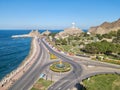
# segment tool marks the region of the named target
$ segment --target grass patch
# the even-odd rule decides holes
[[[30,90],[38,90],[40,89],[33,88]]]
[[[59,46],[63,49],[63,51],[71,52],[70,51],[72,47],[71,45],[63,45]]]
[[[105,74],[103,75],[99,75],[91,77],[90,80],[87,80],[87,79],[83,81],[83,83],[86,88],[86,90],[120,90],[120,75],[112,74],[106,74],[108,75]]]
[[[52,82],[49,80],[45,80],[41,78],[42,79],[40,79],[34,84],[32,89],[30,90],[47,90],[47,88],[54,82]]]
[[[50,53],[50,59],[53,60],[57,59],[57,56],[53,55],[55,54]]]
[[[120,60],[106,60],[108,59],[102,61],[105,62],[109,63],[116,64],[120,65]]]

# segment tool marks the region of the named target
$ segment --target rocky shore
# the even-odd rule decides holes
[[[4,77],[0,82],[0,90],[7,90],[12,86],[10,85],[14,84],[14,82],[20,78],[31,66],[35,61],[36,60],[35,57],[39,52],[41,50],[37,50],[40,49],[39,46],[38,41],[37,43],[37,38],[33,38],[31,44],[31,49],[28,56],[26,57],[24,61],[20,64],[18,68],[13,71],[9,74]]]

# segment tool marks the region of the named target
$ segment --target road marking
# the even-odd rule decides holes
[[[57,88],[60,90],[61,88],[62,87]]]

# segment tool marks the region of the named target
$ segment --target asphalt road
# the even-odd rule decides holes
[[[68,84],[69,82],[70,84],[72,80],[76,80],[73,82],[72,81],[72,86],[73,86],[77,83],[79,83],[79,78],[81,74],[83,69],[82,68],[79,64],[73,61],[73,60],[66,56],[54,51],[52,48],[47,45],[43,39],[42,40],[42,41],[46,47],[47,47],[50,52],[54,54],[62,60],[68,62],[72,65],[73,69],[69,74],[62,78],[51,86],[51,87],[48,88],[48,90],[68,90],[64,87],[68,86],[67,88],[69,88]]]
[[[38,56],[36,61],[35,62],[31,67],[32,68],[28,68],[30,69],[26,72],[24,74],[21,78],[14,83],[14,85],[8,90],[29,90],[31,87],[39,77],[41,72],[45,69],[40,68],[43,66],[44,66],[44,65],[49,58],[49,54],[45,52],[47,51],[46,50],[43,46],[41,42],[41,40],[38,40],[40,44],[39,47],[40,45],[40,51],[39,56]]]
[[[73,87],[77,84],[78,84],[83,80],[90,77],[91,76],[97,75],[98,74],[102,74],[113,73],[116,74],[114,73],[120,74],[120,66],[118,65],[109,64],[105,63],[98,62],[94,61],[96,62],[89,60],[84,60],[84,63],[79,57],[80,61],[79,63],[74,61],[75,58],[73,57],[68,56],[64,54],[62,54],[53,50],[52,47],[51,48],[43,38],[42,41],[46,47],[47,47],[50,52],[54,54],[58,57],[62,59],[62,60],[70,63],[73,67],[73,71],[58,81],[54,83],[51,87],[48,88],[48,90],[71,90],[69,89]],[[82,72],[86,69],[83,67],[82,68],[82,64],[89,65],[99,66],[103,67],[103,69],[105,70],[97,70],[93,72],[89,71],[88,72],[90,73]],[[105,68],[109,68],[107,67],[111,68],[115,68],[113,69],[104,69]]]
[[[84,66],[83,68],[82,64],[91,64],[94,65],[98,64],[97,65],[105,67],[106,66],[111,68],[115,67],[113,68],[119,68],[112,65],[101,64],[94,62],[93,64],[91,61],[88,63],[88,61],[86,62],[81,62],[83,61],[79,62],[80,63],[74,61],[75,58],[71,57],[68,56],[55,51],[48,45],[47,44],[44,40],[45,39],[40,39],[37,41],[41,44],[39,45],[40,47],[40,51],[39,56],[38,56],[36,61],[35,62],[28,71],[24,73],[24,74],[20,79],[16,81],[14,85],[9,89],[12,90],[29,90],[35,82],[37,80],[38,80],[40,75],[52,62],[47,61],[49,60],[49,55],[47,51],[44,47],[45,45],[46,47],[50,52],[54,54],[58,57],[62,59],[61,60],[68,62],[72,65],[73,68],[70,73],[69,73],[58,81],[53,84],[53,85],[48,88],[48,90],[69,90],[69,88],[71,88],[75,86],[77,82],[78,83],[82,81],[82,80],[94,75],[104,73],[117,73],[111,70],[112,71],[106,71],[94,72],[87,74],[83,75],[81,74],[84,74]],[[116,72],[118,73],[120,72]]]
[[[41,42],[41,39],[39,39],[40,47],[40,51],[39,56],[35,62],[28,71],[24,73],[24,74],[20,79],[15,82],[15,84],[8,90],[29,90],[35,82],[39,77],[40,73],[42,73],[45,69],[46,71],[46,69],[52,62],[49,63],[48,61],[48,63],[46,62],[49,58],[49,56],[46,50]],[[54,89],[49,89],[52,90],[59,90],[59,89],[62,85],[63,87],[69,83],[67,82],[72,82],[70,81],[78,78],[76,77],[79,77],[82,71],[81,67],[80,65],[76,63],[71,60],[70,60],[67,58],[55,52],[51,49],[50,51],[56,54],[56,56],[57,56],[63,60],[68,62],[72,65],[73,69],[72,72],[68,73],[70,74],[66,76],[54,84],[55,88],[54,86]]]

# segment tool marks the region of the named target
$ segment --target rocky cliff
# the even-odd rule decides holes
[[[105,22],[99,26],[93,27],[92,26],[89,30],[90,33],[95,34],[104,34],[108,33],[112,31],[118,31],[116,30],[120,29],[120,19],[118,19],[118,20],[111,23],[109,22]]]
[[[63,31],[59,33],[54,37],[57,38],[65,38],[71,35],[78,35],[82,33],[83,31],[81,29],[77,28],[68,28]]]

